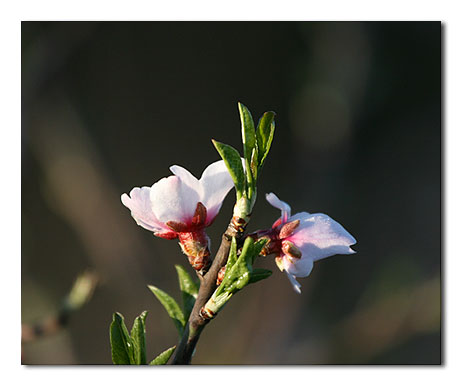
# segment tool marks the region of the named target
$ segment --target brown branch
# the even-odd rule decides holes
[[[200,314],[201,309],[207,302],[212,295],[216,288],[216,282],[218,273],[222,267],[226,264],[228,257],[232,238],[235,237],[240,240],[244,232],[244,227],[235,225],[234,219],[232,219],[226,231],[222,236],[222,241],[211,266],[206,274],[200,278],[200,285],[197,298],[187,323],[181,340],[178,346],[171,364],[190,364],[193,353],[201,333],[205,326],[210,320],[203,318]]]

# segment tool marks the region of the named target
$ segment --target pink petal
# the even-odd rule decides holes
[[[290,274],[286,271],[285,272],[292,285],[294,290],[298,293],[301,294],[301,284],[297,281],[295,276]]]
[[[295,231],[287,240],[291,241],[301,250],[302,254],[301,260],[309,259],[314,261],[328,257],[337,254],[351,254],[355,252],[349,247],[357,242],[355,238],[350,234],[337,222],[325,214],[311,214],[303,212],[290,217],[289,221],[300,220],[300,225]]]
[[[151,187],[150,198],[153,212],[158,219],[165,223],[169,221],[189,223],[192,220],[198,201],[200,201],[199,193],[190,186],[184,183],[180,177],[176,176],[170,176],[160,180]]]
[[[131,190],[130,196],[124,193],[121,197],[121,200],[124,205],[131,210],[131,214],[138,225],[150,231],[157,233],[171,231],[163,223],[158,220],[151,209],[150,192],[150,187],[142,187],[140,188],[136,187]]]
[[[311,272],[313,268],[313,260],[309,257],[305,257],[304,255],[300,258],[292,258],[286,255],[282,260],[284,269],[290,274],[299,277],[307,277]]]
[[[201,201],[207,209],[207,217],[206,224],[210,224],[214,219],[220,210],[222,203],[229,191],[233,188],[234,184],[223,160],[220,160],[209,165],[204,171],[201,177],[200,182],[202,189],[202,194]]]
[[[290,218],[291,214],[291,207],[285,202],[281,200],[273,193],[268,193],[270,194],[266,194],[266,199],[272,206],[281,210],[281,215],[283,223],[284,222],[286,222],[289,216]]]

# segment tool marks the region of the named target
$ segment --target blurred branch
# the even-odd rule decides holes
[[[71,290],[64,299],[61,307],[57,314],[57,315],[49,317],[40,322],[33,324],[22,324],[22,343],[30,342],[46,336],[49,336],[56,333],[67,325],[72,314],[82,308],[91,298],[98,282],[98,278],[95,272],[87,270],[76,278]]]

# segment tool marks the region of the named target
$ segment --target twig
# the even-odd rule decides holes
[[[197,298],[187,323],[181,340],[178,346],[171,364],[190,364],[193,353],[201,333],[205,326],[210,320],[203,318],[200,314],[201,308],[205,305],[216,289],[216,282],[218,273],[222,267],[226,264],[228,257],[232,238],[235,237],[240,240],[244,232],[244,227],[240,226],[240,222],[236,222],[233,218],[222,237],[221,244],[218,251],[209,270],[204,276],[200,277],[200,285]]]

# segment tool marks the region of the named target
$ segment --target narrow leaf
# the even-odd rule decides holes
[[[230,247],[229,254],[226,265],[226,272],[225,270],[224,278],[229,274],[234,265],[238,258],[237,255],[237,242],[235,237],[232,237],[232,239]]]
[[[148,285],[148,287],[153,293],[161,303],[164,307],[173,321],[178,331],[180,336],[182,335],[185,324],[185,319],[184,315],[182,311],[175,300],[169,295],[165,292],[152,285]]]
[[[237,259],[237,244],[236,237],[232,237],[231,245],[230,246],[229,257],[227,261],[227,265],[229,264],[231,268],[234,265]]]
[[[150,365],[164,365],[168,362],[176,347],[177,346],[174,346],[164,351],[153,360],[148,364]]]
[[[243,245],[242,251],[240,257],[244,256],[248,265],[250,268],[255,259],[256,249],[257,251],[254,241],[251,237],[247,237]],[[257,241],[256,244],[261,242]],[[260,252],[260,250],[256,253]]]
[[[272,271],[265,269],[259,268],[255,268],[257,269],[254,269],[250,276],[249,284],[254,283],[269,277],[271,274],[272,276]]]
[[[268,239],[264,238],[262,238],[254,243],[253,248],[252,262],[250,263],[254,264],[255,259],[259,256],[262,249],[268,241]]]
[[[256,136],[255,132],[254,123],[250,111],[243,104],[239,103],[238,104],[242,128],[242,136],[244,155],[245,158],[250,165],[251,159],[252,151],[255,146]]]
[[[212,140],[213,144],[224,161],[227,168],[230,174],[235,185],[238,200],[242,196],[246,184],[241,157],[238,151],[229,145],[218,142],[219,141]]]
[[[145,322],[148,311],[143,311],[135,320],[130,334],[132,340],[134,352],[134,360],[135,364],[140,365],[146,365],[146,346],[145,333],[146,335]]]
[[[252,152],[250,168],[251,168],[252,174],[254,181],[257,179],[258,173],[258,168],[259,164],[258,159],[258,153],[257,148],[254,148]]]
[[[123,365],[134,364],[134,357],[132,341],[124,322],[124,317],[119,313],[114,313],[112,322],[110,326],[110,333],[111,353],[113,364],[119,365]]]
[[[251,271],[252,271],[251,263],[253,251],[253,241],[251,237],[248,237],[245,241],[241,254],[231,268],[227,271],[221,284],[217,290],[217,295],[220,295],[222,293],[234,293],[243,288],[248,283]]]
[[[258,159],[260,164],[268,147],[267,144],[269,140],[271,133],[271,126],[274,121],[275,113],[271,111],[264,113],[260,119],[257,127],[256,134],[256,139],[258,151]]]
[[[264,147],[264,151],[259,161],[258,174],[259,174],[262,169],[263,166],[268,154],[270,150],[274,135],[275,127],[275,123],[273,120],[270,126],[270,132],[265,146]]]
[[[254,179],[252,171],[252,152],[256,145],[256,136],[255,132],[254,123],[250,111],[242,104],[238,102],[239,113],[240,113],[242,136],[243,147],[246,169],[245,173],[249,191],[254,185]],[[252,193],[248,192],[248,197],[250,197]]]
[[[183,267],[179,265],[175,265],[177,272],[179,281],[179,285],[182,293],[183,309],[184,316],[186,321],[188,319],[197,297],[198,291],[198,287],[197,283],[193,280],[189,274]]]

